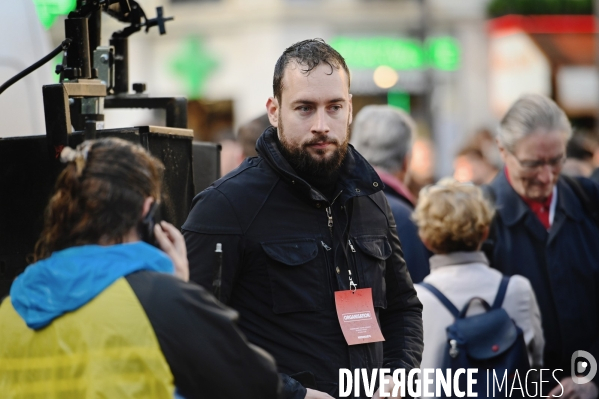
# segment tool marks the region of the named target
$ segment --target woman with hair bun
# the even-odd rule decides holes
[[[429,259],[431,272],[424,281],[440,291],[458,309],[462,309],[471,298],[476,297],[483,298],[489,305],[493,303],[503,276],[500,272],[489,267],[489,262],[481,249],[482,244],[488,236],[489,228],[494,212],[492,207],[483,197],[481,189],[471,184],[460,183],[452,179],[444,179],[437,184],[425,187],[420,194],[418,204],[413,215],[419,230],[419,234],[425,246],[435,254]],[[529,281],[524,277],[515,275],[510,278],[502,306],[516,325],[522,329],[529,356],[529,362],[533,367],[542,365],[542,356],[544,344],[539,307]],[[453,316],[430,290],[420,285],[415,285],[423,306],[424,348],[421,368],[438,368],[443,365],[444,351],[447,342],[446,328],[455,321]]]
[[[140,240],[152,236],[151,214],[160,197],[163,165],[141,147],[116,138],[85,142],[76,149],[65,148],[60,157],[67,165],[57,180],[55,190],[46,210],[44,229],[34,251],[34,262],[13,283],[9,296],[0,304],[0,390],[2,398],[40,397],[49,398],[171,398],[175,397],[246,398],[276,398],[279,382],[273,359],[261,350],[251,347],[235,327],[236,313],[222,305],[201,287],[187,282],[189,274],[184,238],[175,227],[165,221],[152,227],[159,249]]]

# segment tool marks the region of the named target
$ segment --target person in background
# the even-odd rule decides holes
[[[215,135],[215,141],[221,146],[220,159],[220,176],[223,176],[235,169],[240,165],[244,158],[242,146],[233,133],[233,131],[229,129],[223,129]]]
[[[563,398],[575,397],[586,399],[597,398],[599,374],[590,383],[576,384],[570,375],[572,355],[579,350],[586,351],[599,360],[599,252],[599,221],[592,214],[592,207],[599,203],[599,185],[585,178],[567,179],[560,175],[566,156],[566,145],[572,133],[571,125],[563,110],[549,98],[541,95],[526,95],[517,100],[502,119],[498,132],[497,140],[505,167],[488,187],[489,197],[494,200],[496,212],[485,249],[493,267],[508,275],[518,274],[526,277],[531,283],[539,303],[545,340],[544,367],[553,370],[562,369],[556,375],[564,389]],[[562,389],[558,384],[549,395],[560,395]],[[582,199],[581,191],[588,200]]]
[[[415,134],[415,123],[409,115],[400,109],[385,105],[371,105],[363,107],[358,113],[353,124],[352,133],[350,142],[354,147],[374,168],[385,185],[384,191],[392,211],[397,227],[397,232],[404,250],[404,257],[413,282],[418,284],[429,272],[428,258],[430,254],[418,237],[417,228],[411,218],[415,203],[415,199],[404,183],[409,172],[408,167],[410,163],[411,149]]]
[[[186,282],[189,276],[185,242],[180,232],[169,223],[152,224],[151,214],[160,200],[162,164],[141,147],[116,138],[83,142],[76,150],[66,147],[60,158],[68,164],[57,179],[55,191],[47,208],[43,232],[35,248],[35,261],[14,282],[9,295],[0,306],[0,390],[2,398],[42,397],[105,398],[173,398],[177,387],[177,398],[278,398],[279,381],[274,362],[265,352],[248,344],[234,325],[238,314],[217,302],[213,296],[197,285]],[[153,232],[159,249],[142,240],[152,241]]]
[[[423,280],[435,287],[450,300],[457,309],[461,310],[472,297],[480,297],[490,304],[493,303],[503,276],[499,271],[492,269],[481,247],[487,236],[494,212],[491,204],[484,199],[481,189],[472,184],[458,182],[447,177],[436,185],[425,187],[421,192],[414,216],[420,236],[425,244],[435,255],[430,258],[431,273]],[[530,365],[537,368],[542,365],[544,339],[541,327],[540,311],[530,282],[524,277],[516,275],[510,278],[502,306],[523,332],[528,351]],[[421,368],[440,368],[443,364],[445,347],[447,343],[446,328],[454,322],[454,317],[436,297],[426,288],[417,284],[416,288],[423,307],[424,342],[425,346]]]
[[[237,140],[241,145],[244,158],[257,156],[256,147],[256,143],[261,134],[271,125],[266,113],[240,126],[238,130]]]
[[[411,153],[411,160],[408,168],[410,172],[409,180],[404,182],[404,183],[409,189],[413,197],[417,199],[420,191],[424,186],[431,184],[435,182],[435,163],[436,149],[434,143],[430,138],[422,137],[417,137],[414,141]]]
[[[592,140],[588,139],[584,133],[574,133],[568,142],[566,148],[566,160],[562,170],[562,174],[574,177],[581,176],[586,177],[590,177],[593,172],[594,168],[593,160],[597,145]]]
[[[493,165],[486,161],[482,153],[478,148],[472,147],[466,147],[459,151],[453,163],[454,169],[453,178],[461,182],[470,182],[476,185],[489,184],[496,175],[498,171]]]
[[[467,144],[459,151],[454,160],[454,179],[461,182],[471,182],[477,185],[488,184],[492,181],[501,168],[502,164],[495,139],[488,130],[483,129],[478,131],[469,139]]]

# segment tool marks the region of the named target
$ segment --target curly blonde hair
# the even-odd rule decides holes
[[[427,186],[421,190],[418,203],[412,216],[418,227],[420,236],[435,253],[444,254],[460,251],[476,251],[483,240],[494,214],[494,210],[490,203],[485,199],[480,188],[471,184],[460,183],[453,179],[447,177],[435,185]]]

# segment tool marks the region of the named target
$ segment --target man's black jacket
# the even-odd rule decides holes
[[[382,190],[383,184],[374,170],[351,146],[341,169],[334,200],[330,201],[296,174],[279,150],[276,128],[268,128],[257,142],[258,157],[246,159],[241,166],[195,197],[189,217],[183,226],[190,263],[191,280],[211,289],[216,260],[215,245],[221,242],[223,251],[222,286],[222,301],[240,312],[239,325],[249,341],[265,349],[275,357],[285,385],[286,398],[304,398],[305,386],[317,389],[338,397],[339,369],[406,368],[406,373],[419,366],[423,347],[422,336],[421,306],[405,264],[393,217]],[[334,291],[349,289],[349,268],[359,288],[371,288],[376,312],[386,342],[348,346],[342,334],[335,310]]]

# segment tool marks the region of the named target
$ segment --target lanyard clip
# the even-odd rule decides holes
[[[350,290],[354,293],[357,289],[357,284],[353,282],[351,275],[351,270],[348,270],[349,276],[349,282]]]

